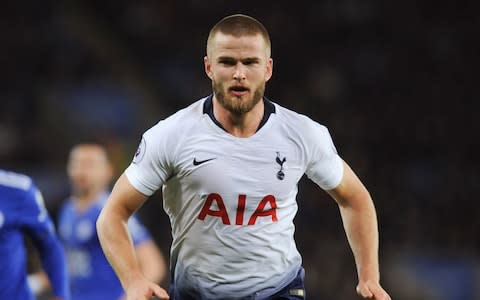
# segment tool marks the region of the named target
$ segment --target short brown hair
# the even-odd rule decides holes
[[[268,55],[270,57],[271,49],[271,42],[269,34],[263,24],[254,18],[246,15],[240,14],[234,14],[226,17],[222,19],[213,26],[209,33],[207,41],[207,56],[209,52],[210,43],[215,34],[219,32],[237,37],[244,36],[252,36],[258,34],[260,34],[263,38],[267,47]]]

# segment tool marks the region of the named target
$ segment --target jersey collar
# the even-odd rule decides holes
[[[213,108],[213,95],[211,95],[207,97],[208,98],[204,101],[203,108],[203,113],[208,115],[215,124],[219,127],[226,131],[225,129],[215,117],[214,115]],[[275,105],[269,100],[265,97],[263,97],[264,105],[265,108],[263,117],[256,131],[257,132],[265,125],[271,114],[276,112]]]

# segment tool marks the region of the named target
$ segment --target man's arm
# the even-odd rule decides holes
[[[131,237],[128,231],[127,222],[131,215],[146,201],[147,197],[138,191],[131,185],[126,176],[123,173],[116,183],[109,198],[102,211],[97,221],[97,230],[99,239],[103,250],[108,260],[114,269],[126,293],[128,299],[144,300],[151,299],[152,296],[156,296],[162,299],[169,299],[166,291],[161,288],[156,284],[147,280],[143,274],[138,263]]]
[[[25,219],[21,221],[24,225],[24,229],[37,249],[42,266],[48,277],[55,299],[70,299],[70,292],[68,284],[68,280],[66,260],[63,247],[56,234],[53,222],[45,206],[43,198],[41,193],[33,183],[25,195],[25,198],[22,207],[22,211],[21,218]]]
[[[378,256],[378,229],[376,211],[372,200],[370,194],[349,166],[344,161],[344,173],[342,181],[336,188],[327,191],[338,203],[346,234],[355,259],[359,282],[357,288],[357,293],[364,298],[390,300],[390,296],[386,293],[380,285],[380,280]]]
[[[148,240],[141,243],[135,247],[136,256],[138,259],[141,270],[145,277],[149,280],[156,283],[160,283],[164,280],[166,273],[167,267],[165,263],[165,260],[160,250],[153,240]]]
[[[54,235],[46,237],[39,240],[34,240],[39,250],[39,254],[42,261],[42,265],[48,277],[50,284],[52,287],[52,292],[55,297],[54,299],[70,299],[70,293],[68,285],[66,261],[62,247],[58,239]]]

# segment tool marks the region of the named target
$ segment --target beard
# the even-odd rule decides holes
[[[212,88],[215,96],[219,103],[228,111],[234,115],[239,116],[243,115],[251,111],[263,98],[265,90],[265,82],[262,83],[254,89],[253,97],[248,99],[243,99],[235,97],[236,96],[227,97],[226,94],[228,92],[223,84],[212,79]],[[250,96],[249,92],[246,96]]]

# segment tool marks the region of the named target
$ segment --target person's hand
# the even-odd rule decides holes
[[[381,287],[379,283],[371,281],[364,281],[366,282],[361,282],[357,285],[356,290],[358,295],[362,297],[364,299],[385,300],[391,300],[391,298],[385,290]]]
[[[126,292],[126,300],[140,300],[161,299],[170,299],[166,291],[158,285],[147,280],[137,280],[131,284],[128,288]]]

